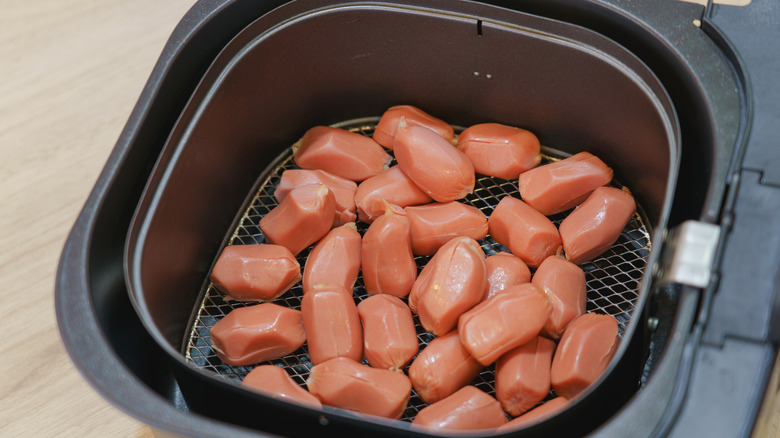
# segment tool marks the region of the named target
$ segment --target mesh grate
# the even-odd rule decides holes
[[[645,270],[650,249],[649,232],[642,218],[636,213],[612,248],[593,261],[580,265],[585,272],[587,285],[587,311],[610,314],[618,320],[620,337],[628,326],[638,296],[639,284]],[[224,300],[224,295],[209,284],[198,310],[185,351],[186,358],[198,367],[212,372],[223,379],[238,382],[254,367],[236,367],[225,364],[217,356],[210,343],[210,327],[234,308],[255,304]],[[292,158],[292,151],[288,150],[287,155],[261,184],[229,242],[234,245],[266,243],[258,224],[260,219],[278,204],[273,194],[283,171],[296,168]],[[516,182],[478,175],[473,193],[460,201],[480,209],[488,217],[503,196],[519,196]],[[288,356],[266,363],[284,367],[295,381],[304,387],[311,368],[306,343],[300,349]],[[302,287],[300,282],[273,302],[277,304],[300,310]],[[491,364],[471,384],[494,396],[494,369]],[[426,404],[413,392],[401,421],[410,421]],[[489,236],[479,241],[486,256],[508,250]],[[370,136],[375,126],[375,120],[371,123],[357,123],[340,127]],[[356,302],[368,297],[361,274],[353,288]],[[414,315],[421,350],[434,336],[423,329]],[[556,153],[545,150],[543,162],[557,161]],[[566,217],[566,212],[549,217],[557,225]],[[309,249],[298,254],[299,264],[304,267]],[[431,257],[417,256],[417,262],[420,270]],[[357,221],[358,232],[364,233],[368,225]]]

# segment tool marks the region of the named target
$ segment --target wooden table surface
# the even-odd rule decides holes
[[[65,239],[119,135],[168,37],[195,0],[28,0],[3,2],[0,14],[0,249],[0,304],[3,308],[0,323],[4,346],[0,359],[0,437],[152,437],[152,430],[106,402],[87,383],[73,365],[62,344],[56,322],[53,297],[56,267]]]

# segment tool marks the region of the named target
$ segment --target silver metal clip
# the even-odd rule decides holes
[[[675,283],[704,289],[709,283],[712,275],[713,261],[720,236],[720,229],[718,225],[689,220],[672,229],[667,236],[659,267],[656,273],[661,285]]]

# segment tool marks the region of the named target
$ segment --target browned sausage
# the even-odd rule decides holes
[[[497,400],[491,396],[474,386],[469,385],[462,388],[448,397],[421,409],[413,421],[413,424],[437,429],[458,430],[468,430],[491,429],[499,427],[507,422],[506,416]]]
[[[519,258],[508,252],[500,252],[487,257],[485,261],[487,280],[483,300],[492,297],[511,286],[519,284],[527,283],[531,281],[531,274],[529,269],[525,263]]]
[[[448,202],[463,198],[473,191],[475,183],[475,173],[473,165],[466,155],[432,130],[417,126],[407,125],[402,121],[396,133],[394,143],[395,157],[401,169],[420,188],[437,202]]]
[[[504,196],[495,207],[488,220],[489,234],[497,242],[505,246],[516,256],[522,259],[529,267],[536,268],[547,257],[558,253],[561,248],[561,238],[555,225],[545,216],[519,199],[509,196]]]
[[[325,185],[310,184],[293,189],[284,200],[269,212],[259,221],[259,225],[267,241],[287,247],[296,256],[303,250],[320,239],[331,229],[335,212],[335,200],[332,191]]]
[[[475,379],[484,368],[479,362],[474,359],[461,343],[456,329],[446,334],[434,338],[428,344],[414,359],[408,370],[408,374],[415,390],[422,400],[428,403],[434,403],[452,394]]]
[[[581,152],[562,160],[537,167],[521,174],[518,181],[520,195],[525,202],[545,215],[550,215],[565,211],[574,207],[583,201],[596,188],[607,184],[611,181],[613,174],[612,170],[597,157],[587,152]]]
[[[616,319],[610,315],[591,313],[586,313],[573,320],[565,330],[556,350],[551,367],[551,384],[556,394],[570,399],[578,394],[599,378],[609,364],[617,349],[619,343],[618,336],[618,325]]]
[[[385,213],[376,219],[365,232],[362,241],[362,271],[366,289],[369,294],[383,293],[401,297],[407,297],[417,276],[417,266],[412,253],[410,239],[410,224],[405,212],[402,208],[389,204],[385,201],[380,201],[384,206]]]
[[[442,203],[434,203],[423,205],[406,207],[405,210],[410,221],[412,250],[415,255],[433,255],[441,246],[454,237],[465,236],[477,240],[484,238],[488,232],[487,217],[476,207],[456,201]]]
[[[302,285],[304,294],[315,284],[337,284],[348,290],[352,290],[361,268],[361,237],[354,223],[350,223],[334,228],[314,245],[307,258],[303,273]]]
[[[472,162],[477,173],[509,180],[518,178],[520,174],[538,165],[541,161],[540,144],[536,136],[529,131],[515,127],[494,123],[484,123],[470,126],[461,133],[458,138],[458,148],[464,152]]]
[[[324,126],[317,126],[309,129],[299,141],[293,147],[295,164],[304,169],[320,169],[335,175],[358,182],[366,179],[379,173],[388,167],[393,158],[375,141],[368,137],[342,129]]]
[[[211,342],[218,356],[228,365],[243,366],[279,358],[292,353],[302,346],[306,340],[300,311],[270,303],[263,303],[234,309],[216,323],[210,330]]]
[[[362,328],[356,306],[351,292],[338,285],[316,285],[303,296],[301,303],[301,311],[303,318],[303,326],[307,336],[308,351],[311,363],[316,365],[334,357],[345,357],[358,361],[363,359],[363,341]]]
[[[473,239],[466,237],[457,237],[444,244],[424,267],[419,278],[415,281],[409,298],[410,306],[418,315],[421,326],[438,336],[446,333],[455,328],[460,315],[481,301],[485,280],[484,254],[479,244]]]
[[[355,196],[357,189],[357,185],[354,181],[334,175],[319,169],[288,169],[283,172],[274,194],[277,202],[282,202],[292,189],[309,184],[323,184],[333,191],[334,197],[336,213],[334,219],[334,227],[355,221],[357,217],[356,213]]]
[[[600,187],[594,191],[582,204],[568,215],[560,224],[560,233],[566,258],[576,264],[580,264],[596,258],[611,247],[618,239],[622,231],[636,211],[636,205],[633,197],[627,189],[622,190],[612,187]]]
[[[513,416],[517,416],[529,410],[546,397],[550,390],[550,371],[552,356],[556,346],[554,341],[538,336],[528,342],[507,352],[498,359],[495,370],[495,381],[496,397],[506,412]]]
[[[458,331],[463,344],[476,360],[487,366],[508,351],[529,341],[539,334],[551,311],[551,305],[546,295],[530,282],[511,287],[490,299],[484,301],[461,315],[458,324]]]
[[[391,295],[383,294],[377,294],[364,299],[357,306],[363,329],[364,347],[364,353],[369,364],[374,367],[400,371],[406,366],[419,351],[419,344],[412,314],[409,308],[401,299]]]
[[[405,119],[407,124],[425,127],[434,131],[453,144],[455,141],[454,129],[447,123],[415,107],[408,105],[398,105],[389,108],[384,112],[379,121],[373,134],[373,139],[381,145],[389,149],[393,149],[393,142],[397,128],[401,118]]]
[[[210,274],[210,279],[216,288],[227,295],[227,299],[244,300],[271,301],[275,299],[295,285],[301,278],[300,266],[294,255],[285,246],[269,244],[258,244],[256,245],[231,245],[224,248]]]
[[[321,402],[313,395],[297,384],[287,372],[283,368],[273,365],[258,365],[247,374],[242,381],[242,386],[249,389],[256,391],[277,399],[300,403],[319,410],[322,407]]]
[[[545,259],[536,271],[531,282],[542,290],[546,292],[552,304],[552,310],[543,330],[543,334],[555,340],[559,339],[565,328],[572,320],[586,311],[586,304],[587,298],[585,274],[580,267],[560,256],[552,256]]]
[[[399,419],[407,406],[411,391],[411,384],[408,378],[400,372],[366,366],[354,360],[342,357],[337,357],[314,366],[307,381],[307,387],[323,404],[349,410],[394,419]]]
[[[364,222],[369,223],[384,212],[377,201],[383,200],[389,203],[403,207],[429,203],[433,199],[423,191],[396,165],[391,167],[379,174],[364,181],[358,186],[354,196],[354,201],[359,219]]]

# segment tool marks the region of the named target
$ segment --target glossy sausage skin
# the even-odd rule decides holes
[[[619,343],[618,334],[618,325],[616,319],[610,315],[591,313],[586,313],[573,320],[565,330],[556,350],[551,367],[551,384],[556,394],[571,399],[600,377],[609,364],[617,349]]]
[[[428,403],[433,403],[447,397],[474,380],[485,367],[475,360],[461,343],[457,329],[445,334],[434,338],[428,344],[414,359],[408,370],[408,374],[415,390],[422,400]]]
[[[492,238],[509,249],[516,256],[520,258],[531,268],[536,268],[547,257],[558,253],[561,248],[561,239],[557,228],[548,218],[517,198],[509,196],[504,196],[495,207],[488,220],[489,233]]]
[[[539,288],[547,293],[552,305],[552,311],[542,331],[545,336],[555,340],[559,339],[567,325],[575,318],[585,313],[587,297],[585,273],[580,267],[558,255],[546,258],[537,269],[531,282]]]
[[[285,246],[269,244],[259,244],[255,245],[231,245],[224,248],[219,257],[210,275],[210,279],[216,288],[227,295],[226,299],[260,301],[270,301],[275,299],[295,285],[301,278],[300,266],[294,255]]]
[[[477,240],[484,238],[488,232],[487,217],[476,207],[456,201],[442,203],[434,203],[423,205],[406,207],[405,210],[410,221],[412,250],[415,255],[432,255],[443,245],[454,237],[465,236]]]
[[[529,411],[511,420],[504,425],[498,428],[497,432],[503,433],[512,430],[518,429],[522,427],[538,421],[543,417],[548,417],[564,409],[568,402],[568,400],[564,397],[556,397]]]
[[[473,165],[466,155],[455,147],[449,142],[430,129],[411,125],[407,126],[402,120],[396,133],[394,143],[395,157],[401,169],[416,185],[437,202],[448,202],[463,198],[473,191],[475,183],[475,173]]]
[[[285,246],[296,256],[302,251],[320,239],[331,229],[335,212],[335,199],[332,191],[325,185],[310,184],[293,189],[284,200],[265,215],[259,222],[259,226],[268,242]]]
[[[364,234],[362,241],[362,270],[366,291],[370,294],[380,293],[393,295],[397,297],[407,297],[415,281],[417,274],[417,266],[411,249],[409,221],[403,209],[383,201],[385,212],[370,225]]]
[[[322,405],[318,399],[295,382],[292,378],[283,368],[273,365],[258,365],[249,372],[244,378],[241,383],[243,387],[265,394],[273,398],[302,404],[317,409],[321,409]]]
[[[384,112],[379,121],[373,134],[373,139],[381,145],[389,149],[393,149],[394,139],[401,118],[404,118],[407,124],[425,127],[434,131],[448,141],[454,144],[455,140],[454,129],[447,123],[425,112],[418,108],[408,105],[398,105],[389,108]]]
[[[530,341],[509,351],[498,359],[495,370],[495,381],[496,397],[506,412],[512,416],[517,416],[529,410],[546,397],[550,390],[550,370],[552,358],[556,345],[554,341],[543,337],[537,336]]]
[[[312,364],[316,365],[334,357],[345,357],[358,361],[363,359],[363,339],[362,328],[356,306],[351,292],[338,285],[315,285],[303,297],[301,304],[301,311],[303,318],[303,326],[307,336],[307,341],[310,360]]]
[[[354,198],[358,217],[362,222],[370,223],[384,212],[378,201],[384,201],[402,207],[430,203],[433,199],[423,191],[396,165],[389,168],[381,173],[362,182],[357,188]]]
[[[324,404],[335,407],[392,419],[399,419],[407,406],[411,391],[411,384],[408,378],[402,373],[394,371],[366,366],[352,359],[338,357],[313,366],[307,384],[308,389],[313,394]]]
[[[337,284],[348,290],[352,290],[359,274],[361,266],[361,236],[354,223],[352,222],[332,229],[318,242],[314,246],[307,257],[303,272],[302,284],[304,294],[315,284]]]
[[[437,429],[456,430],[468,430],[491,429],[499,427],[507,422],[506,416],[497,400],[491,396],[474,386],[468,385],[446,398],[421,409],[413,421],[413,424]]]
[[[458,148],[466,154],[472,162],[477,173],[509,180],[518,178],[520,174],[535,167],[541,162],[540,145],[538,138],[531,132],[523,129],[496,123],[485,123],[470,126],[458,136]]]
[[[299,141],[293,147],[295,164],[304,169],[319,169],[344,178],[359,182],[378,174],[388,167],[392,158],[382,147],[369,137],[342,129],[324,126],[316,126],[309,129]]]
[[[626,188],[622,190],[612,187],[600,187],[592,192],[590,196],[577,208],[568,215],[560,224],[560,233],[566,258],[574,263],[579,264],[589,261],[597,257],[610,248],[617,240],[625,227],[636,211],[636,205],[633,197]]]
[[[458,322],[458,330],[462,343],[475,359],[486,366],[495,361],[506,352],[531,340],[540,333],[551,311],[551,305],[546,295],[530,282],[513,286],[492,298],[482,302],[461,315]]]
[[[511,286],[531,282],[531,272],[525,263],[519,258],[508,252],[500,252],[489,256],[485,259],[487,280],[483,297],[483,301],[492,297]]]
[[[227,364],[237,366],[244,366],[279,358],[292,353],[302,346],[307,339],[304,331],[301,312],[296,310],[271,303],[263,303],[234,309],[221,319],[210,330],[211,342],[218,356]]]
[[[519,176],[518,185],[520,195],[524,201],[545,215],[550,215],[565,211],[579,205],[595,188],[607,185],[612,180],[613,174],[612,170],[597,157],[587,152],[581,152],[562,160],[540,166],[523,173]]]
[[[413,286],[409,300],[410,306],[418,315],[421,325],[427,330],[438,336],[453,330],[456,326],[460,315],[481,301],[484,289],[485,277],[484,253],[476,241],[467,237],[456,237],[447,242],[429,261],[423,269],[420,276]]]
[[[274,192],[274,196],[278,202],[282,202],[292,189],[309,184],[322,184],[327,186],[333,192],[334,196],[336,214],[335,214],[333,226],[336,227],[350,222],[354,222],[357,218],[355,200],[355,196],[358,186],[354,181],[331,174],[322,170],[314,169],[288,169],[282,173],[279,184]]]
[[[364,353],[370,365],[374,367],[400,371],[406,366],[419,351],[419,345],[414,320],[410,309],[401,299],[391,295],[383,294],[377,294],[364,299],[357,306],[363,329],[364,345]]]

